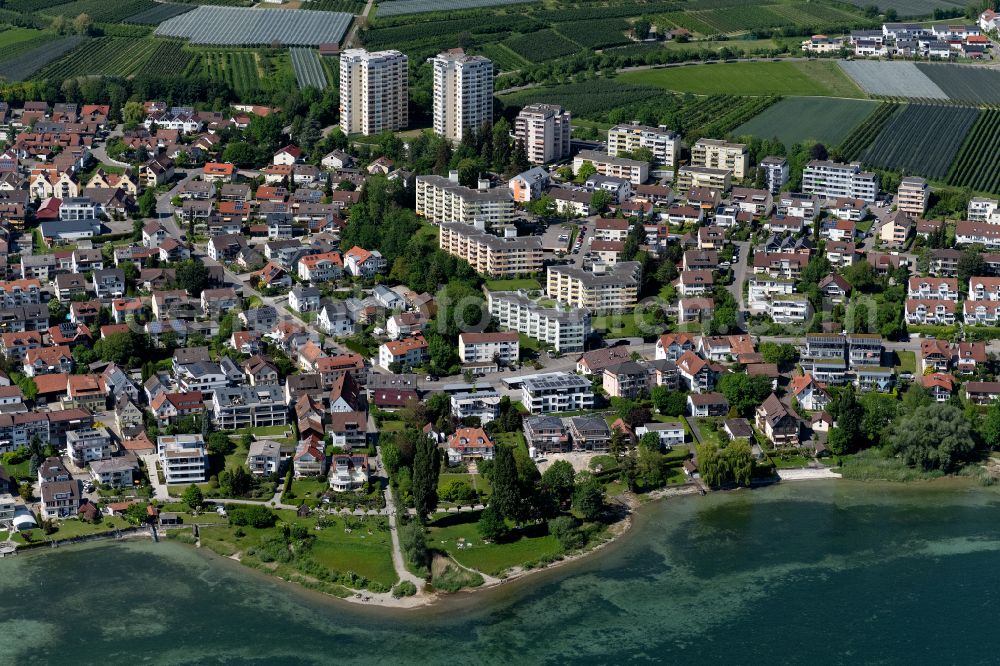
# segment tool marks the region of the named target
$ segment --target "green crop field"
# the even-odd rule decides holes
[[[963,187],[968,187],[974,191],[1000,193],[1000,110],[992,109],[982,111],[962,146],[948,173],[946,180],[948,184]]]
[[[42,78],[64,79],[79,76],[101,74],[119,76],[130,76],[144,70],[146,64],[159,43],[151,39],[138,39],[118,37],[102,37],[86,41],[65,56],[47,66],[38,72],[37,77]]]
[[[288,50],[234,49],[196,49],[200,57],[199,63],[202,73],[210,78],[222,80],[226,82],[242,97],[278,90],[292,91],[298,87]]]
[[[618,80],[628,83],[656,86],[674,91],[701,94],[824,96],[856,98],[864,97],[863,92],[842,71],[833,61],[799,61],[795,62],[750,62],[705,64],[626,72],[618,76]]]
[[[910,104],[900,113],[895,115],[861,156],[863,163],[876,167],[896,170],[937,179],[943,178],[979,114],[978,109],[943,105]]]
[[[819,97],[792,97],[784,99],[732,131],[737,136],[752,135],[767,139],[777,138],[787,146],[810,139],[832,146],[839,144],[876,109],[878,103],[866,100],[834,99]]]
[[[116,23],[143,12],[157,7],[156,3],[151,0],[75,0],[64,4],[60,4],[48,9],[44,13],[50,15],[61,15],[71,19],[81,14],[88,14],[95,22]]]
[[[839,146],[839,151],[843,160],[848,161],[855,161],[860,155],[874,140],[891,119],[902,107],[897,104],[889,102],[880,103],[875,111],[871,114],[847,136]]]
[[[578,45],[554,31],[546,29],[534,33],[522,35],[509,40],[504,43],[510,50],[531,62],[539,62],[573,54],[581,50]]]
[[[536,102],[545,102],[561,105],[571,110],[574,115],[596,119],[603,117],[610,110],[628,102],[652,101],[663,97],[663,91],[651,86],[624,84],[619,80],[595,79],[594,80],[555,86],[534,88],[502,96],[502,101],[507,105],[522,106]]]
[[[611,46],[627,44],[629,40],[624,34],[630,27],[629,23],[623,19],[598,19],[596,20],[578,21],[556,24],[555,28],[559,34],[585,48],[592,49],[600,49]]]

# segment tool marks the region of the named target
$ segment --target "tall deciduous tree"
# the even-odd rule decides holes
[[[947,473],[957,470],[973,453],[975,446],[971,425],[960,408],[944,403],[932,403],[905,414],[893,424],[889,441],[889,448],[909,465],[927,470],[938,469]]]
[[[495,453],[491,473],[492,494],[490,499],[490,503],[502,518],[517,520],[521,512],[521,504],[522,500],[517,468],[513,450],[509,445],[499,444],[495,448]]]

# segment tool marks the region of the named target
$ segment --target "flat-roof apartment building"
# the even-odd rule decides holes
[[[627,310],[635,307],[641,275],[641,265],[637,262],[619,262],[609,270],[602,272],[592,272],[570,265],[557,265],[548,267],[546,293],[550,297],[566,305],[597,311]]]
[[[180,484],[198,483],[206,481],[207,461],[207,454],[202,434],[182,434],[171,436],[161,436],[157,438],[157,446],[160,463],[167,485]]]
[[[525,377],[523,381],[523,403],[530,413],[535,414],[553,412],[578,411],[594,408],[594,395],[590,380],[575,374],[564,372],[556,372]]]
[[[459,184],[457,171],[452,171],[447,178],[435,175],[421,175],[416,178],[416,212],[434,223],[463,222],[470,225],[480,220],[490,225],[508,224],[513,222],[515,209],[513,198],[509,189],[505,188],[490,189],[488,181],[482,180],[476,190]]]
[[[878,176],[873,173],[863,172],[859,163],[846,164],[829,161],[813,160],[808,163],[804,169],[802,181],[802,191],[809,194],[814,194],[827,199],[849,198],[862,200],[868,203],[875,202],[879,188]]]
[[[589,310],[576,308],[572,309],[545,308],[518,292],[488,292],[488,305],[491,315],[501,327],[511,329],[550,345],[558,352],[572,352],[583,351],[585,341],[592,331]]]
[[[922,217],[927,208],[930,194],[929,185],[925,179],[917,177],[903,177],[897,191],[897,210],[915,217]]]
[[[406,55],[396,50],[369,52],[363,49],[347,49],[340,54],[340,125],[344,134],[362,133],[366,136],[405,128],[408,123],[408,59]]]
[[[625,179],[635,185],[643,184],[648,178],[649,165],[647,162],[618,157],[597,151],[587,150],[582,150],[574,157],[573,166],[574,173],[578,172],[585,162],[591,162],[598,174]]]
[[[514,132],[515,140],[523,144],[529,162],[533,164],[541,164],[566,158],[570,155],[570,140],[571,118],[570,112],[557,105],[537,103],[529,105],[523,108],[516,118],[514,124]]]
[[[429,59],[433,69],[433,128],[435,133],[454,142],[460,142],[467,130],[477,130],[485,122],[492,121],[493,113],[494,72],[492,62],[485,57],[468,55],[461,49],[452,49]]]
[[[536,272],[542,269],[544,255],[541,238],[536,236],[510,237],[501,237],[493,235],[478,227],[458,222],[441,224],[439,243],[439,248],[451,255],[465,260],[479,273],[492,276],[513,276]]]
[[[615,126],[608,130],[608,140],[607,147],[609,156],[618,156],[625,153],[633,153],[639,149],[646,149],[651,150],[655,163],[669,167],[674,167],[680,154],[681,142],[679,134],[671,131],[662,126],[658,128],[634,124],[623,124]]]
[[[745,144],[731,143],[717,139],[701,138],[691,147],[691,165],[696,166],[727,170],[732,172],[735,178],[742,179],[746,177],[749,169],[749,154]]]

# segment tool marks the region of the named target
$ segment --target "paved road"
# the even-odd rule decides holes
[[[157,473],[158,458],[156,454],[148,454],[143,457],[151,484],[154,490],[154,498],[160,501],[167,502],[175,499],[170,496],[166,484],[159,481],[159,476]]]
[[[739,254],[740,260],[732,266],[734,277],[733,283],[727,289],[732,293],[738,304],[740,311],[745,311],[746,307],[743,289],[743,285],[745,281],[748,267],[748,257],[751,244],[749,241],[737,241],[732,243],[739,248]]]

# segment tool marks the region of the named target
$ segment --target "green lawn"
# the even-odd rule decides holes
[[[916,373],[916,354],[912,351],[897,351],[896,353],[898,360],[898,371],[901,373],[907,372],[912,373]]]
[[[101,523],[93,524],[77,519],[70,519],[57,521],[58,530],[50,535],[45,535],[41,529],[30,530],[34,542],[49,540],[55,541],[70,539],[78,537],[104,533],[132,526],[125,519],[118,517],[110,517],[104,516]],[[20,534],[15,534],[14,540],[19,543],[26,543]]]
[[[511,540],[503,543],[484,543],[477,530],[478,512],[460,514],[440,515],[429,525],[427,542],[430,548],[445,551],[462,565],[496,577],[509,569],[530,562],[534,563],[544,557],[557,555],[563,551],[556,538],[547,534],[544,526],[536,526],[515,532]],[[460,542],[464,547],[458,548]]]
[[[518,431],[519,432],[507,433],[498,433],[493,436],[494,443],[502,443],[511,444],[526,451],[527,451],[526,441],[522,432]]]
[[[478,474],[458,473],[443,473],[439,474],[438,489],[439,494],[454,481],[463,481],[469,484],[475,490],[487,496],[491,494],[492,490],[488,481],[484,476]]]
[[[312,518],[298,518],[293,511],[278,510],[277,514],[287,523],[306,525],[316,537],[309,554],[316,562],[338,572],[350,571],[387,586],[393,585],[398,580],[392,562],[390,533],[377,527],[385,524],[386,518],[364,518],[364,527],[347,532],[345,519],[339,517],[330,519],[330,526],[315,531],[316,520]],[[277,528],[259,529],[243,527],[244,536],[237,537],[234,528],[227,526],[207,527],[201,530],[202,544],[218,553],[227,556],[260,544],[269,536],[277,533]],[[355,524],[360,519],[350,518]]]
[[[315,477],[304,477],[293,479],[292,490],[297,499],[318,498],[329,489],[329,483],[325,478]],[[298,502],[290,502],[294,504],[298,504]]]
[[[863,98],[865,93],[843,73],[834,61],[816,61],[779,62],[748,62],[704,64],[627,72],[620,75],[616,78],[624,83],[652,85],[674,91],[708,95],[721,94],[760,96],[765,95],[818,96]]]
[[[404,422],[400,420],[384,420],[379,428],[380,431],[385,432],[395,432],[404,430],[405,426]]]
[[[630,312],[596,316],[592,317],[592,328],[596,331],[602,331],[605,338],[628,337],[637,337],[650,336],[666,330],[666,325],[655,323],[654,313],[646,311],[640,315]]]
[[[522,333],[519,333],[519,344],[522,349],[528,349],[538,351],[541,345],[540,341],[534,338],[529,337]]]
[[[486,280],[486,286],[491,291],[515,291],[520,289],[527,290],[541,290],[541,285],[536,279],[530,278],[524,278],[522,279]]]

